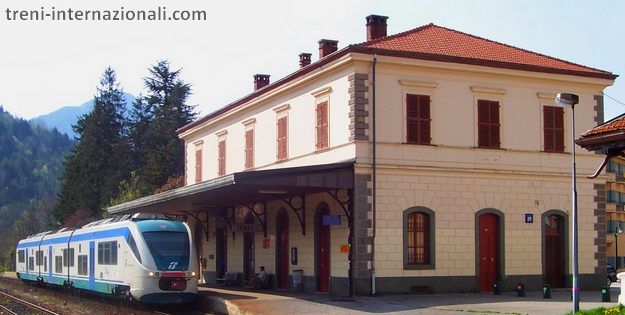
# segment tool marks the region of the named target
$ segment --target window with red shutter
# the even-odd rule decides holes
[[[406,104],[407,136],[407,143],[412,144],[422,144],[427,145],[431,144],[431,136],[430,99],[430,95],[424,95],[406,94]]]
[[[199,149],[197,150],[196,151],[195,157],[196,159],[196,164],[195,168],[196,172],[195,177],[195,182],[200,182],[202,179],[202,151],[203,150]]]
[[[222,176],[226,174],[226,159],[225,161],[226,155],[226,141],[224,140],[220,140],[218,146],[218,176]]]
[[[287,150],[287,115],[278,119],[277,124],[277,159],[279,160],[288,159]]]
[[[500,130],[499,107],[499,102],[495,101],[482,100],[478,100],[478,147],[483,148],[500,148],[501,143],[500,140]]]
[[[562,107],[552,106],[543,106],[544,122],[544,151],[549,152],[564,152],[564,110]]]
[[[245,136],[246,140],[245,153],[245,169],[249,169],[254,167],[254,129],[250,129],[246,131]]]
[[[316,127],[316,131],[317,137],[316,146],[317,150],[327,148],[328,146],[328,101],[323,101],[325,102],[318,103],[316,109],[317,122]]]

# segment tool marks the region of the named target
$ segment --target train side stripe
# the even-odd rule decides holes
[[[110,230],[106,230],[87,233],[73,235],[71,239],[72,242],[79,241],[92,240],[96,240],[106,238],[122,236],[127,239],[130,231],[127,227],[122,227],[124,228],[119,228]],[[41,243],[41,245],[51,245],[63,243],[67,243],[69,240],[69,236],[61,236],[63,237],[50,238],[44,239]],[[37,241],[19,243],[17,248],[24,248],[28,247],[39,246],[40,243],[38,239]]]

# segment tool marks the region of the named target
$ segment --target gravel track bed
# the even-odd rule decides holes
[[[119,314],[130,315],[155,315],[154,310],[144,309],[146,310],[136,309],[136,306],[128,307],[121,306],[114,300],[95,297],[80,297],[76,295],[66,293],[59,289],[45,288],[23,283],[19,280],[0,277],[0,290],[55,312],[62,315],[115,315]],[[19,314],[36,314],[34,313],[22,313],[15,311]],[[171,314],[178,313],[175,311]]]

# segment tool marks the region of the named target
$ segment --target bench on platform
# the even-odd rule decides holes
[[[237,283],[238,273],[234,272],[226,272],[223,277],[224,278],[217,278],[216,280],[217,284],[219,284],[227,286],[236,286]]]
[[[268,289],[270,286],[270,279],[271,275],[269,274],[267,274],[263,282],[256,282],[254,286],[253,287],[255,289]],[[255,279],[258,277],[259,273],[255,273],[253,279]],[[248,287],[252,287],[252,286],[248,284],[247,288]]]

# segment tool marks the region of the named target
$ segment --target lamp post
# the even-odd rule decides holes
[[[559,93],[554,101],[560,106],[571,107],[572,117],[572,136],[571,140],[572,146],[572,206],[572,215],[573,261],[572,297],[573,299],[573,313],[579,312],[579,299],[578,276],[578,229],[577,206],[576,174],[575,134],[575,105],[579,103],[579,96],[571,93]]]

